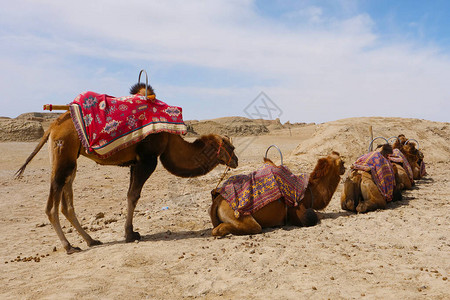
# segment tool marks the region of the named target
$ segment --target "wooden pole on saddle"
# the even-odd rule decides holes
[[[69,110],[70,105],[58,105],[46,104],[44,105],[43,106],[43,110],[50,110],[48,111],[57,110]]]

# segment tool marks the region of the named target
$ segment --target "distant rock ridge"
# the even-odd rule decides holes
[[[44,130],[41,122],[29,120],[7,119],[0,119],[0,142],[11,141],[34,141],[41,138],[44,134]]]
[[[185,120],[188,130],[187,136],[195,136],[212,133],[230,136],[251,136],[268,134],[275,130],[307,125],[304,123],[288,123],[282,124],[278,118],[274,120],[256,119],[251,119],[243,117],[224,117],[220,118],[207,120]],[[62,114],[60,113],[45,113],[31,112],[22,114],[15,119],[0,117],[0,123],[2,128],[0,132],[0,141],[32,141],[40,138],[53,120]]]

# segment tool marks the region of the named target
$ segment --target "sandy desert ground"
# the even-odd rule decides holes
[[[92,236],[102,241],[104,245],[88,248],[62,215],[61,220],[69,240],[84,251],[67,256],[44,212],[48,194],[50,169],[47,147],[43,148],[30,164],[21,180],[14,180],[13,175],[35,147],[36,142],[0,142],[0,258],[0,299],[306,299],[450,299],[449,273],[450,269],[450,144],[450,124],[420,120],[393,118],[352,118],[327,123],[276,130],[267,135],[235,138],[240,166],[230,174],[248,173],[259,167],[267,147],[274,143],[282,149],[285,163],[294,173],[310,172],[319,157],[335,149],[343,155],[347,169],[356,158],[367,151],[369,139],[368,126],[372,124],[375,136],[391,137],[401,133],[418,140],[425,155],[428,175],[417,183],[415,189],[403,192],[404,200],[389,204],[388,209],[357,215],[340,209],[341,183],[328,208],[320,213],[320,224],[307,228],[288,227],[267,229],[261,234],[250,236],[229,236],[219,239],[211,236],[212,226],[207,212],[211,201],[210,192],[216,185],[224,167],[220,166],[206,176],[187,179],[175,177],[159,166],[145,186],[135,214],[134,224],[144,238],[138,243],[124,243],[124,236],[128,168],[100,166],[85,158],[80,158],[74,188],[75,207],[79,218]],[[278,153],[272,150],[268,155],[279,164]]]

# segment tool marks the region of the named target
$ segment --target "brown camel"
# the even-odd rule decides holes
[[[328,205],[337,187],[340,180],[340,176],[344,174],[345,170],[344,163],[337,152],[333,152],[328,157],[319,159],[313,171],[310,175],[304,197],[298,205],[294,207],[288,207],[282,199],[272,202],[260,209],[250,215],[241,215],[236,219],[234,211],[222,196],[212,191],[213,198],[213,202],[210,208],[210,215],[213,226],[212,235],[217,236],[224,236],[230,233],[235,235],[256,234],[262,232],[262,228],[280,226],[287,224],[298,226],[312,226],[318,224],[318,217],[314,210],[322,210]]]
[[[396,175],[396,183],[400,185],[399,187],[402,189],[406,189],[407,190],[412,189],[413,185],[414,187],[414,182],[412,182],[408,175],[408,174],[405,169],[400,163],[392,162],[394,168],[394,172]]]
[[[353,169],[350,174],[345,180],[343,190],[341,196],[341,205],[342,209],[360,213],[363,213],[385,208],[388,200],[381,192],[374,180],[370,172],[357,169]],[[397,166],[393,165],[392,170],[396,183],[393,189],[392,200],[396,201],[401,199],[401,190],[404,186],[399,183],[400,179],[398,173]],[[392,153],[392,147],[390,144],[386,144],[377,150],[387,159]]]
[[[416,147],[416,143],[412,142],[406,138],[402,133],[397,138],[393,145],[393,148],[398,149],[404,154],[408,161],[412,169],[413,173],[413,179],[422,179],[421,168],[421,163],[423,163],[423,153]]]
[[[399,149],[393,149],[393,155],[389,156],[390,161],[395,168],[393,173],[396,173],[396,183],[399,184],[402,189],[411,189],[415,184],[413,177],[413,172],[408,160],[402,153]]]
[[[51,157],[52,165],[50,192],[46,208],[46,213],[64,248],[69,255],[82,249],[72,246],[64,235],[60,225],[58,209],[61,202],[61,211],[80,234],[89,246],[98,245],[102,243],[92,238],[81,226],[75,214],[73,203],[73,195],[72,184],[75,177],[77,166],[77,160],[80,154],[89,158],[102,165],[130,166],[130,183],[127,196],[128,200],[125,228],[125,238],[127,243],[140,239],[140,233],[133,231],[133,214],[144,184],[156,168],[158,155],[163,166],[171,173],[180,177],[194,177],[204,175],[213,169],[220,163],[236,169],[239,160],[234,153],[234,147],[228,138],[213,134],[203,136],[191,143],[184,140],[181,136],[164,132],[148,135],[145,139],[122,150],[104,159],[100,158],[94,154],[88,154],[79,139],[69,112],[66,112],[53,122],[25,163],[16,173],[17,177],[21,176],[27,165],[49,139],[49,152]],[[135,85],[130,92],[145,94],[145,87],[140,89]],[[150,86],[149,95],[154,94]]]

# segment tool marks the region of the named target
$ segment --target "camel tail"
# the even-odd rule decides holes
[[[50,134],[50,127],[44,134],[39,143],[33,151],[29,156],[26,161],[15,174],[13,178],[17,179],[21,178],[24,172],[26,167],[28,164],[35,156],[41,149],[48,139]]]

